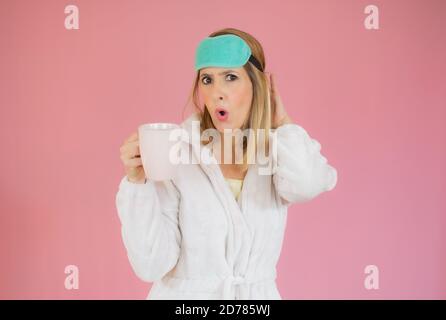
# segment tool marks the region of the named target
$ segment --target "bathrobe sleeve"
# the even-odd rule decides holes
[[[180,198],[179,192],[171,181],[156,182],[149,180],[144,184],[136,184],[128,181],[126,176],[121,180],[116,197],[116,205],[121,225],[121,233],[130,263],[136,275],[143,281],[150,282],[160,279],[176,265],[179,256],[181,240],[181,235],[178,223],[178,209]]]
[[[273,155],[277,167],[275,173],[273,173],[273,181],[278,194],[287,206],[295,202],[305,202],[314,198],[323,192],[332,190],[335,186],[337,182],[337,170],[328,164],[326,159],[320,152],[321,146],[319,142],[309,136],[306,130],[297,124],[286,124],[276,128],[276,139],[277,153]]]

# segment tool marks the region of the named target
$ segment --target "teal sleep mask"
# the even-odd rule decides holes
[[[195,71],[207,67],[220,67],[229,68],[233,67],[236,68],[244,66],[249,61],[258,69],[263,72],[261,65],[257,59],[252,54],[251,49],[247,43],[240,37],[232,34],[226,34],[218,36],[204,38],[199,44],[196,50],[195,61]]]

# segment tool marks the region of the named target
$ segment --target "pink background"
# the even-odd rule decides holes
[[[156,121],[179,122],[194,77],[193,62],[195,47],[201,39],[219,28],[235,27],[253,34],[263,44],[267,59],[267,70],[274,73],[286,108],[293,119],[321,143],[323,153],[338,171],[338,183],[335,189],[305,204],[290,207],[284,246],[278,268],[278,287],[283,299],[446,299],[446,76],[446,27],[446,1],[233,1],[97,1],[0,1],[0,127],[2,142],[0,197],[0,298],[39,299],[145,299],[151,284],[140,281],[131,270],[121,238],[119,221],[114,203],[119,181],[125,175],[119,156],[119,146],[141,123]],[[377,264],[380,272],[380,290],[366,290],[364,286],[364,267]],[[64,29],[65,5],[76,4],[80,11],[80,30]],[[380,8],[380,30],[366,30],[364,8],[371,3]],[[80,272],[78,290],[66,290],[64,267],[71,264],[78,265]]]

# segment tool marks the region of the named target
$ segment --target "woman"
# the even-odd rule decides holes
[[[262,46],[253,36],[236,29],[222,29],[201,41],[196,51],[195,66],[197,74],[191,96],[198,110],[180,125],[190,133],[193,121],[200,121],[200,130],[215,129],[222,135],[219,143],[224,142],[224,131],[239,129],[265,130],[276,134],[276,152],[270,153],[276,170],[269,174],[260,174],[260,165],[249,161],[253,139],[242,141],[243,161],[227,163],[221,161],[206,163],[199,161],[201,148],[209,148],[209,142],[191,146],[196,163],[180,166],[176,178],[156,183],[145,176],[140,159],[137,132],[130,136],[121,147],[121,157],[127,174],[122,178],[116,198],[116,203],[122,226],[122,235],[131,265],[137,276],[145,281],[154,283],[147,299],[281,299],[276,284],[276,266],[280,253],[285,229],[288,206],[294,203],[307,201],[326,191],[332,190],[337,182],[337,172],[320,153],[321,145],[287,115],[272,77],[265,74],[265,60]],[[216,147],[211,153],[216,160],[219,149],[223,160],[226,149]],[[265,138],[266,146],[273,146],[269,133]]]

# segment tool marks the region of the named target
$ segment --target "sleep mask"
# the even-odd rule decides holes
[[[218,36],[204,38],[199,44],[196,50],[195,61],[195,70],[198,71],[199,69],[212,66],[213,67],[235,68],[244,66],[249,61],[258,69],[263,72],[261,65],[257,59],[252,54],[251,49],[247,43],[240,37],[232,34],[226,34]]]

